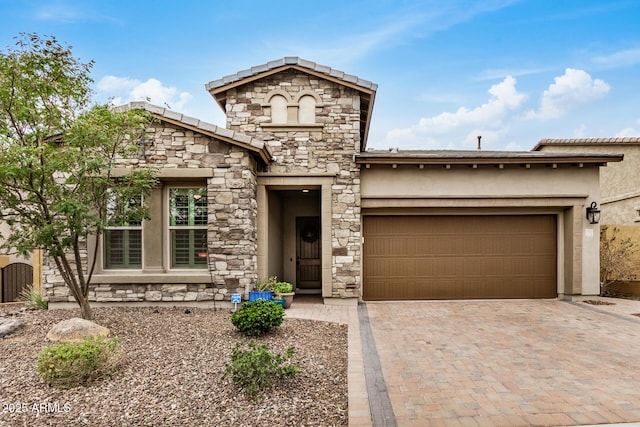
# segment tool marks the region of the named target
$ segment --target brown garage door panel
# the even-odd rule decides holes
[[[369,300],[414,299],[507,298],[556,298],[556,220],[554,215],[526,215],[522,216],[365,216],[364,221],[364,299]]]

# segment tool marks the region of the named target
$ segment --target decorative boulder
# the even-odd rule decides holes
[[[0,318],[0,338],[1,338],[14,332],[22,326],[22,322],[16,319]]]
[[[111,331],[107,328],[99,325],[87,320],[79,318],[72,318],[58,323],[47,333],[46,338],[54,342],[64,342],[81,343],[87,338],[94,337],[92,338],[107,337]]]

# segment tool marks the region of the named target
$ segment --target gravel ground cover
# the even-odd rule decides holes
[[[58,321],[78,316],[78,310],[24,311],[15,306],[1,306],[0,316],[19,318],[25,325],[16,333],[0,340],[0,426],[286,426],[348,426],[347,389],[347,325],[286,318],[281,327],[263,337],[249,338],[237,332],[230,322],[230,310],[190,309],[188,314],[183,308],[94,308],[95,323],[111,328],[111,336],[118,336],[125,356],[121,367],[115,376],[72,389],[62,390],[46,385],[37,372],[37,355],[49,343],[44,335]],[[300,367],[300,373],[294,378],[280,383],[260,395],[256,401],[249,398],[228,378],[222,378],[235,343],[245,347],[252,339],[258,344],[267,344],[270,351],[281,353],[292,344],[298,353],[290,360]]]

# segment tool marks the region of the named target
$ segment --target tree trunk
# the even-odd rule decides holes
[[[80,298],[77,298],[77,301],[80,307],[81,313],[81,317],[86,320],[93,320],[93,315],[91,307],[89,303],[88,298],[84,297]]]

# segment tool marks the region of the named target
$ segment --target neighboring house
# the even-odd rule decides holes
[[[600,193],[601,225],[619,228],[619,238],[630,238],[640,247],[640,137],[620,137],[618,138],[591,138],[569,139],[543,139],[534,147],[532,151],[549,152],[563,152],[609,154],[619,154],[624,155],[624,161],[612,164],[600,169]],[[640,257],[638,257],[639,267],[636,275],[640,279]]]
[[[21,291],[28,285],[40,286],[40,282],[41,272],[39,268],[41,264],[41,252],[37,250],[34,254],[25,257],[18,254],[14,251],[4,249],[0,251],[0,303],[15,302],[18,298]],[[0,221],[0,236],[6,236],[9,231],[9,226],[4,222]],[[34,257],[36,266],[34,272]]]
[[[543,139],[534,147],[532,151],[547,152],[561,152],[607,154],[624,154],[624,161],[600,169],[600,206],[602,211],[600,223],[604,225],[640,225],[640,137],[622,137],[620,138],[591,138],[569,139]]]
[[[147,103],[133,103],[125,108],[143,108],[159,119],[148,128],[139,158],[140,164],[157,166],[161,183],[150,195],[151,219],[139,224],[120,224],[107,231],[102,241],[91,299],[100,302],[186,302],[228,300],[232,292],[246,293],[258,278],[275,275],[294,284],[296,293],[320,293],[327,304],[374,300],[451,298],[550,298],[598,294],[598,226],[587,223],[584,208],[599,199],[599,167],[623,159],[620,155],[537,152],[433,151],[369,151],[366,146],[377,84],[295,57],[286,57],[207,83],[206,88],[227,115],[226,129]],[[45,265],[45,287],[51,302],[73,301],[52,266]]]

